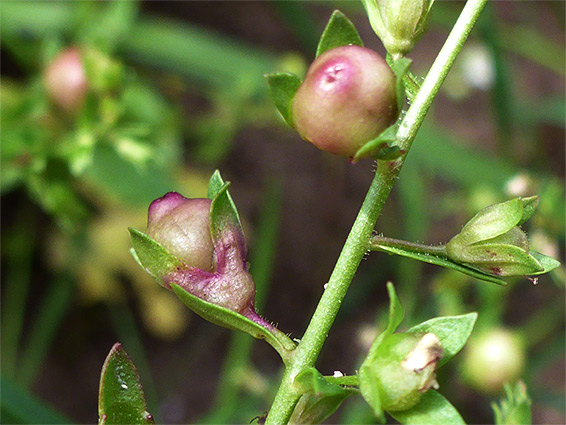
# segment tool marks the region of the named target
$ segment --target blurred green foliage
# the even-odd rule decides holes
[[[72,312],[100,302],[108,303],[110,333],[122,342],[139,370],[151,413],[162,423],[164,406],[183,385],[184,374],[151,377],[154,364],[147,354],[147,333],[172,342],[184,334],[190,319],[184,307],[150,280],[129,257],[128,226],[143,228],[148,202],[174,189],[189,197],[204,197],[210,171],[229,159],[238,133],[251,125],[286,131],[272,104],[262,75],[279,69],[300,74],[306,60],[295,52],[270,52],[202,26],[149,13],[137,1],[27,2],[5,0],[0,3],[0,22],[3,65],[0,90],[1,152],[0,188],[3,202],[1,363],[2,388],[1,411],[3,423],[70,423],[63,399],[56,406],[62,414],[45,405],[33,394],[47,394],[45,380],[61,379],[56,370],[46,371],[49,353],[55,352],[68,363],[69,356],[61,354],[70,343],[60,334]],[[539,194],[541,206],[527,227],[534,249],[555,257],[563,256],[565,236],[564,162],[556,158],[563,148],[565,124],[563,25],[552,24],[557,37],[534,20],[564,15],[563,4],[545,1],[541,7],[519,2],[505,6],[491,3],[422,128],[399,181],[394,208],[379,221],[377,230],[411,240],[431,240],[469,217],[487,205],[518,196]],[[358,310],[387,278],[394,280],[405,309],[407,326],[434,316],[479,311],[478,328],[502,326],[521,333],[527,343],[527,364],[523,376],[533,400],[533,417],[543,409],[559,416],[564,410],[563,388],[549,387],[544,380],[564,358],[564,304],[554,300],[564,298],[564,268],[559,268],[541,280],[537,290],[546,301],[524,307],[524,299],[535,295],[526,282],[515,282],[507,289],[487,287],[448,270],[433,270],[409,259],[386,257],[386,263],[370,260],[361,268],[336,325],[349,324],[349,335],[363,334]],[[269,405],[278,381],[252,361],[252,339],[244,335],[232,335],[213,406],[204,418],[200,409],[191,419],[200,422],[247,422]],[[325,21],[336,6],[368,27],[361,2],[278,2],[265,5],[311,59]],[[84,52],[90,89],[82,108],[67,113],[53,104],[44,86],[43,71],[58,53],[74,45]],[[251,261],[260,298],[265,301],[270,279],[282,254],[277,252],[278,217],[286,211],[278,183],[267,183]],[[431,30],[416,47],[412,72],[423,77],[437,41],[452,25],[461,5],[437,1],[431,13]],[[220,334],[208,327],[189,337],[185,346],[170,342],[178,351],[169,363],[191,368]],[[459,396],[454,368],[438,376],[443,393],[472,421],[484,420],[475,404],[489,404],[482,396],[466,407],[466,395]],[[345,423],[374,421],[370,411],[353,398],[329,420]],[[471,134],[465,117],[456,120],[450,110],[478,109],[484,108],[483,123]],[[349,354],[358,368],[368,349],[360,342]],[[100,348],[98,370],[109,347],[105,338],[84,346]],[[330,182],[351,177],[329,161]],[[316,292],[289,286],[299,296],[317,297],[322,283],[316,282]],[[378,322],[384,324],[387,310],[383,301],[378,309]],[[533,85],[530,72],[550,83]],[[367,31],[361,33],[367,45],[376,46]],[[94,407],[95,399],[79,403]]]

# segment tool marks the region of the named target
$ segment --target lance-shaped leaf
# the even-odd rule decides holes
[[[396,77],[396,88],[397,94],[398,110],[401,111],[402,110],[405,98],[405,78],[413,61],[408,58],[403,57],[395,61],[392,60],[388,54],[387,59],[390,66]],[[416,93],[412,93],[412,96],[416,95]]]
[[[182,266],[181,262],[160,244],[142,232],[132,228],[129,228],[133,249],[132,255],[137,262],[153,277],[162,284],[162,277],[178,267]]]
[[[438,368],[443,365],[462,349],[471,334],[478,315],[476,312],[463,315],[440,317],[429,320],[412,327],[406,332],[415,333],[434,333],[439,339],[443,351],[443,355],[438,364]]]
[[[191,294],[180,286],[171,282],[171,288],[183,304],[197,314],[210,322],[229,329],[245,332],[258,339],[265,339],[281,356],[284,361],[287,361],[289,352],[295,348],[295,344],[284,334],[273,326],[258,316],[254,311],[248,311],[255,319],[255,321],[250,320],[249,318],[232,310],[205,301],[198,297]]]
[[[354,25],[343,13],[335,9],[319,41],[316,53],[316,57],[331,49],[338,47],[350,45],[364,46],[360,36]]]
[[[496,425],[517,425],[532,424],[531,403],[532,403],[527,391],[526,385],[522,381],[518,381],[515,385],[506,384],[504,388],[505,392],[505,398],[501,400],[500,404],[492,403],[492,408],[494,411]]]
[[[116,343],[109,352],[102,368],[100,383],[98,413],[99,411],[99,424],[151,424],[155,423],[152,416],[147,410],[147,406],[144,394],[137,370],[120,343]]]
[[[522,224],[531,218],[539,204],[539,196],[531,196],[533,197],[520,198],[522,203],[523,209],[522,217],[517,224],[518,225]]]
[[[377,137],[367,142],[359,148],[353,156],[352,161],[355,162],[360,159],[365,158],[371,156],[378,156],[380,152],[390,144],[396,141],[397,125],[392,125],[385,130]]]
[[[498,244],[479,244],[481,245],[470,246],[463,250],[462,254],[459,260],[468,263],[479,270],[501,276],[517,276],[534,275],[542,273],[546,270],[534,257],[518,246]]]
[[[402,424],[413,425],[428,425],[432,424],[437,425],[464,425],[465,423],[461,416],[453,405],[439,393],[433,390],[429,390],[423,395],[421,400],[417,405],[410,409],[402,411],[393,412],[389,412],[396,420]]]
[[[294,128],[291,112],[292,101],[302,81],[298,76],[290,73],[276,73],[272,74],[266,74],[265,77],[269,87],[271,97],[277,109],[286,123],[292,128]]]

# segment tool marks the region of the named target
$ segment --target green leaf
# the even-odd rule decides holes
[[[419,425],[456,425],[465,424],[464,420],[452,404],[440,394],[433,390],[429,390],[423,396],[420,402],[412,408],[404,411],[388,412],[392,417],[402,424]]]
[[[224,185],[225,183],[221,176],[220,172],[218,169],[214,171],[209,180],[209,184],[208,188],[207,197],[212,200],[220,191]]]
[[[343,13],[335,9],[319,41],[316,53],[316,58],[327,51],[337,47],[351,45],[363,46],[363,42],[360,37],[357,30],[354,25]]]
[[[360,390],[364,399],[372,409],[377,418],[383,418],[383,412],[380,394],[380,387],[371,370],[371,366],[367,359],[366,359],[360,368],[359,374],[360,378]],[[385,421],[379,421],[383,423]]]
[[[403,107],[405,95],[405,84],[404,82],[411,64],[412,60],[408,58],[403,57],[393,62],[390,56],[391,55],[387,55],[388,62],[390,66],[396,77],[396,85],[397,101],[398,111],[401,111]],[[414,97],[416,93],[411,92],[411,96]]]
[[[553,258],[534,251],[530,251],[530,256],[534,257],[537,262],[543,267],[543,270],[539,272],[533,273],[530,275],[538,275],[547,273],[561,265],[561,263]]]
[[[384,333],[388,335],[393,334],[401,323],[404,317],[404,310],[396,293],[394,287],[393,283],[387,281],[387,289],[390,301],[389,318],[388,324],[386,329]]]
[[[275,73],[273,74],[266,74],[265,77],[269,86],[271,98],[286,123],[292,128],[294,128],[291,110],[293,99],[302,81],[298,76],[290,73]]]
[[[155,423],[152,416],[147,410],[147,405],[137,370],[120,343],[116,343],[109,352],[102,368],[100,383],[98,412],[99,416],[99,424],[151,424]]]
[[[462,273],[478,279],[503,286],[508,284],[501,278],[467,266],[456,263],[444,257],[423,253],[409,251],[399,247],[394,247],[383,245],[379,245],[378,243],[372,246],[372,249],[406,257],[409,258],[427,263],[436,265],[458,271]]]
[[[523,207],[523,212],[522,216],[520,220],[517,224],[518,226],[530,219],[536,210],[538,206],[539,202],[539,196],[531,196],[533,197],[521,198],[521,200]]]
[[[161,278],[169,273],[176,268],[183,265],[181,261],[160,244],[145,234],[133,228],[128,228],[135,253],[134,258],[150,275],[162,283]]]
[[[532,423],[531,406],[531,400],[527,393],[526,385],[522,381],[518,381],[515,385],[506,384],[504,387],[505,393],[505,398],[501,400],[500,405],[492,402],[492,409],[494,410],[495,422],[496,425],[526,425]]]
[[[285,361],[287,358],[287,353],[296,347],[288,338],[279,337],[277,329],[270,330],[256,323],[244,316],[231,310],[205,301],[191,294],[175,283],[171,283],[171,287],[173,291],[184,304],[195,313],[212,323],[233,330],[245,332],[258,339],[265,339],[281,356]]]
[[[396,125],[394,124],[383,131],[380,135],[373,139],[367,142],[359,148],[356,152],[353,157],[354,162],[360,159],[379,154],[381,148],[386,147],[387,144],[392,143],[396,141],[396,137],[397,129]]]
[[[463,315],[440,317],[432,319],[412,327],[406,332],[415,333],[433,333],[439,338],[443,352],[443,358],[438,362],[438,367],[442,366],[462,349],[469,337],[472,331],[478,316],[476,312]]]
[[[405,150],[401,150],[398,146],[393,146],[391,147],[382,147],[378,152],[376,155],[376,159],[382,161],[391,161],[396,159],[402,156],[405,152]]]

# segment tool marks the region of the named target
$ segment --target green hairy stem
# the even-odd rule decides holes
[[[464,7],[460,16],[449,35],[400,125],[397,135],[399,148],[405,152],[402,157],[383,166],[379,166],[357,217],[354,223],[315,312],[300,343],[294,351],[287,365],[281,384],[267,418],[266,424],[280,424],[287,423],[301,394],[294,384],[294,380],[298,373],[305,368],[314,366],[356,271],[367,249],[367,245],[373,230],[414,139],[440,87],[475,23],[487,0],[469,0]]]

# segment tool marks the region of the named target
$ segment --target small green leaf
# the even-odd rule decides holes
[[[210,230],[212,239],[214,244],[221,238],[223,233],[227,227],[237,228],[243,233],[239,216],[234,203],[228,191],[231,182],[226,182],[212,199],[210,211]]]
[[[420,402],[412,408],[404,411],[388,412],[392,417],[402,424],[419,425],[455,425],[466,424],[461,416],[452,404],[440,394],[433,390],[429,390],[423,396]]]
[[[535,259],[543,268],[543,270],[539,272],[530,275],[536,275],[543,274],[547,273],[561,265],[561,263],[553,258],[534,251],[530,251],[530,255],[535,258]]]
[[[269,86],[271,98],[286,123],[292,128],[294,128],[291,111],[292,102],[296,92],[301,84],[301,79],[296,75],[289,73],[276,73],[274,74],[266,74],[265,77]]]
[[[338,47],[350,45],[355,45],[363,47],[363,42],[360,37],[358,32],[354,25],[343,13],[336,9],[331,16],[327,25],[320,38],[316,53],[316,57],[331,49]]]
[[[379,418],[383,416],[383,412],[380,394],[380,387],[371,370],[371,366],[366,359],[360,368],[359,374],[360,378],[360,390],[364,399],[372,409],[376,417]]]
[[[492,408],[494,411],[496,425],[523,425],[532,424],[531,404],[531,400],[527,393],[526,385],[522,381],[518,381],[515,385],[506,384],[504,387],[505,393],[505,398],[500,401],[500,406],[495,403],[492,403]]]
[[[404,317],[405,312],[395,291],[393,283],[387,281],[387,289],[390,301],[389,318],[388,324],[386,329],[384,333],[388,335],[393,334],[401,323]]]
[[[136,368],[125,351],[120,344],[116,343],[110,351],[104,363],[101,373],[98,410],[99,414],[99,424],[151,424],[155,423],[152,416],[147,410],[146,400]]]
[[[375,155],[377,155],[380,151],[380,149],[386,147],[387,144],[392,143],[396,141],[397,128],[395,124],[386,129],[377,137],[367,142],[362,146],[358,150],[353,157],[354,162],[360,159]]]
[[[372,245],[372,249],[406,257],[409,258],[427,263],[436,265],[458,271],[462,273],[478,279],[503,286],[508,284],[501,278],[467,266],[456,263],[444,257],[423,253],[408,251],[399,247],[394,247],[378,244]]]
[[[256,323],[242,315],[226,308],[207,302],[191,294],[175,283],[171,283],[171,287],[173,291],[184,304],[195,313],[212,323],[233,330],[237,330],[249,334],[255,338],[260,339],[264,339],[280,354],[284,361],[287,359],[287,353],[295,348],[294,344],[287,338],[279,338],[276,329],[272,331]]]
[[[412,61],[410,58],[403,57],[395,61],[391,59],[390,55],[387,55],[388,62],[390,66],[396,77],[396,82],[397,102],[398,110],[401,111],[403,107],[405,95],[405,84],[404,82]],[[412,93],[413,97],[417,93]]]
[[[145,234],[133,228],[128,228],[135,253],[134,259],[153,277],[161,283],[161,278],[176,268],[182,266],[182,262],[179,260],[160,244]]]
[[[405,152],[406,151],[402,150],[397,146],[393,146],[391,147],[384,147],[379,150],[376,156],[376,159],[382,161],[390,161],[395,160],[402,156]]]
[[[443,365],[462,349],[469,337],[472,331],[478,315],[476,312],[463,315],[442,317],[435,318],[422,323],[411,328],[406,332],[415,333],[433,333],[439,338],[443,352],[443,358],[438,362],[438,367]]]
[[[523,206],[523,213],[521,218],[517,225],[521,225],[522,224],[531,218],[539,204],[539,196],[531,196],[533,197],[521,198]]]

